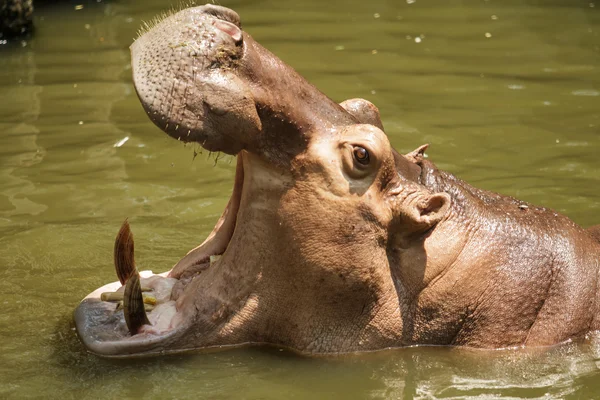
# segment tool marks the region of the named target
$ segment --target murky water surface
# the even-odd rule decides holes
[[[135,233],[138,265],[159,272],[167,269],[208,234],[230,194],[235,161],[227,158],[215,163],[203,154],[194,159],[194,150],[166,137],[145,116],[132,88],[128,48],[140,24],[170,7],[168,1],[80,0],[38,6],[35,37],[0,46],[0,397],[267,399],[296,398],[519,398],[598,398],[600,394],[600,350],[593,344],[571,344],[548,351],[477,351],[443,348],[415,348],[333,359],[307,359],[276,350],[253,349],[125,362],[102,360],[84,351],[71,325],[71,311],[89,291],[116,278],[112,269],[112,240],[123,218],[129,217]],[[222,1],[239,12],[247,31],[338,102],[350,97],[365,97],[379,106],[391,142],[404,153],[426,142],[432,144],[429,155],[438,165],[480,187],[512,195],[559,210],[583,225],[600,224],[600,2],[571,0],[500,0],[240,1]]]

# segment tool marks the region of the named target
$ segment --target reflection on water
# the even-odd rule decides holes
[[[490,352],[444,348],[414,348],[330,359],[308,359],[275,350],[243,349],[219,353],[130,361],[107,361],[85,353],[75,335],[69,317],[77,302],[92,289],[114,279],[111,264],[112,238],[126,216],[135,225],[137,261],[143,269],[166,270],[207,235],[229,197],[234,168],[229,157],[215,164],[205,153],[194,159],[194,146],[183,147],[157,131],[144,115],[131,86],[128,48],[140,25],[170,6],[162,0],[90,0],[38,5],[35,37],[0,46],[0,335],[0,397],[107,398],[342,398],[595,398],[600,388],[598,339],[547,350]],[[583,225],[600,224],[600,164],[597,150],[600,144],[600,3],[585,1],[420,0],[352,2],[233,0],[222,3],[240,12],[246,30],[336,100],[364,96],[378,105],[392,143],[403,152],[431,142],[430,156],[438,165],[475,184],[560,210]]]
[[[70,379],[86,382],[86,393],[92,397],[99,396],[107,390],[115,396],[122,392],[132,397],[159,398],[163,396],[178,398],[195,397],[211,399],[226,399],[243,394],[243,398],[302,398],[319,399],[342,398],[404,399],[417,398],[490,398],[497,397],[520,398],[594,398],[593,393],[597,392],[598,352],[593,344],[570,344],[550,349],[489,351],[435,347],[410,348],[338,358],[306,358],[275,349],[247,349],[208,354],[177,356],[141,361],[109,361],[71,350],[77,345],[76,338],[56,340],[53,345],[56,350],[52,362]],[[68,331],[68,322],[62,322],[59,331]],[[132,376],[139,380],[137,385],[131,386]],[[98,382],[110,382],[107,388]]]

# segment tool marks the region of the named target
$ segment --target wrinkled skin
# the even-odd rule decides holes
[[[487,348],[552,345],[598,329],[597,310],[600,245],[594,235],[559,214],[500,195],[476,189],[424,160],[425,145],[404,157],[393,150],[384,132],[376,107],[360,98],[336,104],[242,31],[237,14],[225,8],[209,5],[184,10],[165,19],[131,45],[134,82],[141,101],[151,120],[175,139],[198,142],[206,149],[237,155],[237,170],[231,200],[210,236],[166,273],[142,279],[142,285],[161,290],[160,306],[148,314],[149,322],[130,335],[123,320],[123,312],[98,299],[100,292],[118,289],[119,283],[110,284],[89,295],[74,312],[78,333],[89,350],[104,356],[129,356],[265,342],[310,354],[353,352],[420,344],[461,345]],[[222,255],[218,261],[209,262],[210,255]]]

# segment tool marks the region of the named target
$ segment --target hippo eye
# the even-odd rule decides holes
[[[356,161],[361,164],[364,165],[368,165],[370,161],[370,157],[368,151],[364,148],[359,146],[355,146],[353,150],[353,154]]]

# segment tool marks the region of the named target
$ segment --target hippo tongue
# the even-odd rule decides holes
[[[202,244],[188,252],[173,268],[168,275],[169,277],[184,280],[195,275],[208,267],[210,256],[223,254],[228,246],[234,231],[241,198],[244,177],[243,164],[240,154],[238,157],[233,191],[230,199],[222,215],[209,236]]]

